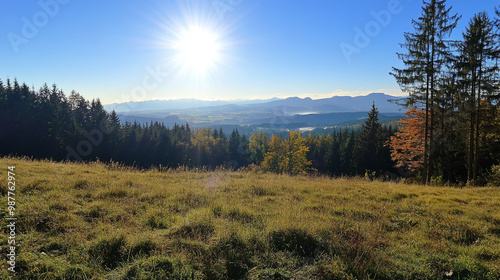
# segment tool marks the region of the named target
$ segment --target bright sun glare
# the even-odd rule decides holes
[[[186,30],[180,34],[178,40],[174,46],[178,53],[176,57],[180,65],[186,70],[193,71],[197,73],[202,73],[214,67],[220,57],[220,46],[216,33],[210,30],[198,27],[194,27]]]

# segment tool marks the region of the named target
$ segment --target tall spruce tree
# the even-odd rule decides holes
[[[384,144],[384,140],[381,125],[379,122],[378,117],[379,113],[377,107],[375,107],[375,103],[373,103],[371,111],[368,113],[368,117],[362,127],[361,133],[356,143],[354,151],[355,161],[357,165],[358,174],[367,171],[378,171],[381,166],[378,165],[380,159],[379,156]]]
[[[431,153],[434,143],[434,120],[435,96],[438,89],[438,81],[443,73],[442,69],[449,56],[449,48],[446,40],[451,34],[461,16],[455,15],[450,15],[451,8],[447,8],[444,0],[436,0],[426,1],[424,0],[421,15],[418,19],[412,21],[415,30],[414,33],[405,33],[405,43],[401,44],[401,48],[406,48],[407,53],[397,53],[398,57],[403,61],[405,68],[399,69],[394,67],[390,74],[394,76],[403,91],[408,93],[409,97],[406,103],[406,107],[424,107],[425,113],[424,152],[424,162],[423,179],[426,184],[430,181],[432,160]]]
[[[494,23],[484,11],[474,16],[470,21],[468,26],[463,34],[463,40],[459,47],[459,55],[460,59],[458,64],[459,72],[463,89],[463,101],[466,106],[463,113],[467,116],[469,127],[469,135],[468,139],[469,147],[467,164],[468,174],[468,181],[473,184],[477,183],[479,169],[480,139],[480,124],[482,120],[482,110],[481,102],[484,98],[490,101],[497,99],[498,81],[497,77],[498,69],[497,61],[499,56],[499,50],[494,27]]]
[[[326,152],[324,157],[324,161],[326,165],[326,172],[331,176],[335,176],[340,175],[341,162],[340,153],[340,146],[342,139],[342,129],[338,133],[334,130],[332,134],[328,138],[329,144]]]

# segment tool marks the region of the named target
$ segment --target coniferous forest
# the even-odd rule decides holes
[[[193,131],[188,124],[176,125],[170,128],[156,122],[144,125],[133,123],[121,124],[114,111],[110,113],[106,112],[99,100],[86,101],[80,94],[73,92],[67,97],[56,85],[49,87],[45,85],[37,91],[15,81],[0,84],[0,111],[3,116],[0,154],[59,160],[111,161],[145,168],[153,166],[200,168],[213,169],[219,167],[233,169],[250,166],[280,173],[298,174],[308,172],[319,172],[337,176],[348,175],[365,174],[366,170],[375,171],[378,175],[393,169],[389,150],[384,143],[392,133],[391,129],[381,126],[378,122],[378,113],[375,106],[370,113],[365,125],[361,130],[345,129],[329,135],[312,137],[311,135],[304,137],[298,132],[270,136],[263,133],[256,133],[247,138],[235,130],[228,136],[220,129],[202,128]]]
[[[328,135],[314,136],[291,131],[278,135],[259,133],[246,137],[235,130],[227,136],[221,129],[204,128],[193,130],[187,123],[168,127],[156,122],[144,125],[137,123],[121,124],[115,112],[106,112],[99,100],[88,101],[75,91],[67,95],[55,85],[45,85],[37,90],[15,80],[0,81],[0,155],[24,156],[57,160],[114,162],[146,168],[151,166],[200,168],[213,169],[219,167],[234,169],[245,167],[287,174],[318,173],[333,176],[367,176],[371,178],[410,178],[424,183],[483,184],[494,181],[500,170],[500,88],[499,84],[500,32],[500,8],[492,18],[485,13],[479,13],[469,20],[465,30],[455,30],[459,20],[464,20],[441,0],[424,1],[420,17],[412,22],[415,30],[405,33],[405,41],[401,45],[402,52],[397,54],[404,66],[400,68],[394,67],[391,73],[408,96],[401,105],[407,109],[407,118],[401,120],[397,129],[379,123],[377,107],[375,103],[361,129],[340,129]],[[462,40],[452,40],[450,35],[461,31]]]

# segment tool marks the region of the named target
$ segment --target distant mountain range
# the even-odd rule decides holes
[[[329,113],[340,112],[368,112],[374,101],[380,113],[393,113],[401,111],[401,107],[389,100],[397,100],[403,98],[379,93],[372,93],[365,96],[350,97],[348,96],[334,96],[329,98],[319,99],[292,97],[284,99],[275,98],[262,100],[219,101],[207,101],[195,99],[161,100],[154,100],[137,102],[115,103],[103,106],[108,111],[114,110],[118,113],[127,114],[133,114],[138,113],[147,115],[152,114],[156,115],[161,112],[172,112],[181,111],[185,112],[194,111],[215,111],[217,110],[237,112],[252,110],[270,110],[276,113],[285,115]]]
[[[269,102],[281,99],[277,98],[272,98],[263,100],[259,99],[253,100],[225,101],[224,100],[210,101],[195,99],[186,99],[164,100],[152,100],[135,102],[115,103],[104,105],[104,108],[109,111],[115,110],[117,113],[130,112],[158,111],[175,110],[180,110],[204,107],[219,106],[233,104],[237,105],[240,104],[256,104]]]
[[[335,96],[330,98],[318,99],[292,97],[284,99],[275,98],[264,100],[218,101],[207,101],[192,99],[168,100],[155,100],[140,102],[130,102],[118,104],[112,104],[104,106],[107,111],[116,110],[122,123],[129,122],[138,122],[143,124],[153,122],[159,122],[171,127],[175,124],[182,124],[187,123],[193,127],[221,127],[229,133],[234,127],[249,133],[259,130],[264,130],[270,133],[289,130],[311,130],[317,128],[323,128],[342,125],[353,125],[362,123],[374,102],[380,113],[381,122],[388,122],[397,120],[404,116],[402,107],[393,102],[403,98],[379,93],[373,93],[368,95],[355,97],[341,96]]]

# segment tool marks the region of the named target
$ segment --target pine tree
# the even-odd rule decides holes
[[[405,33],[405,38],[406,42],[400,45],[407,49],[408,53],[398,53],[398,57],[402,60],[406,68],[401,69],[393,68],[392,74],[396,79],[402,90],[410,95],[405,105],[408,107],[424,107],[425,113],[424,146],[424,168],[423,177],[425,183],[430,182],[432,161],[431,154],[434,143],[434,121],[435,95],[438,90],[437,82],[441,77],[443,73],[442,68],[449,56],[449,49],[446,43],[446,38],[450,36],[457,23],[460,18],[457,14],[450,16],[450,12],[451,8],[447,8],[444,0],[432,0],[429,2],[423,1],[422,13],[418,20],[412,21],[415,31],[414,33]]]
[[[463,89],[463,103],[469,105],[464,108],[465,113],[468,118],[469,128],[468,178],[467,180],[473,184],[477,184],[480,148],[479,143],[481,131],[480,130],[481,117],[482,113],[481,104],[482,99],[495,100],[498,87],[497,73],[499,69],[496,62],[499,56],[499,50],[494,29],[494,24],[488,17],[484,11],[474,16],[470,21],[468,26],[463,34],[464,40],[459,46],[459,55],[460,59],[458,65],[461,82]]]
[[[229,150],[228,148],[230,163],[230,168],[237,168],[243,165],[243,156],[240,150],[241,141],[240,136],[240,135],[237,129],[233,129],[233,130],[229,138]]]
[[[354,152],[358,173],[362,173],[366,171],[377,171],[381,168],[378,162],[380,153],[384,144],[384,140],[382,136],[382,130],[378,118],[378,110],[373,102],[371,111],[368,113],[368,117],[363,126],[359,139],[357,139]]]
[[[353,154],[354,152],[356,135],[353,129],[349,132],[347,128],[342,135],[343,136],[340,140],[342,144],[341,143],[339,154],[340,152],[340,174],[348,175],[352,175],[356,174],[355,169],[355,161],[353,158]]]
[[[327,143],[328,141],[328,146],[327,150],[325,154],[325,159],[324,159],[326,167],[326,172],[331,176],[335,176],[340,175],[340,167],[341,163],[340,158],[340,144],[342,137],[342,130],[338,133],[334,130],[332,134],[328,138]]]

